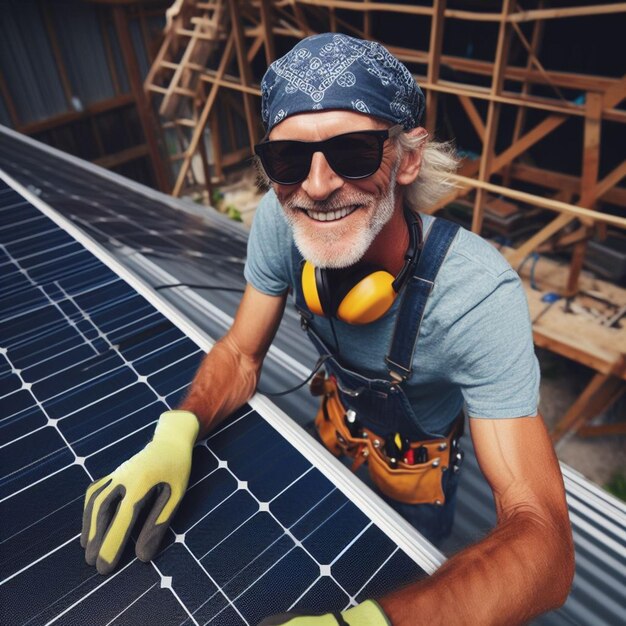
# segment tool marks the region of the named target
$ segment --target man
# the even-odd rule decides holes
[[[339,616],[307,617],[274,616],[265,623],[294,625],[439,623],[516,624],[563,603],[573,577],[573,547],[560,471],[541,417],[537,413],[538,374],[525,298],[518,276],[490,245],[465,230],[414,211],[445,191],[445,176],[455,165],[446,147],[428,142],[420,124],[425,99],[407,69],[381,46],[342,35],[326,34],[307,38],[270,67],[263,80],[263,116],[269,135],[256,149],[272,187],[259,206],[250,237],[245,277],[249,283],[231,329],[205,358],[180,409],[162,415],[153,442],[112,474],[92,484],[87,492],[82,540],[88,561],[104,574],[114,568],[143,500],[155,485],[165,485],[136,545],[137,555],[146,561],[153,556],[187,484],[193,443],[254,394],[262,362],[281,319],[288,292],[292,289],[308,335],[323,356],[329,376],[315,381],[323,403],[315,423],[322,441],[336,454],[352,455],[355,467],[367,459],[372,479],[386,498],[426,535],[436,540],[449,533],[454,503],[462,406],[467,411],[477,459],[494,495],[499,523],[487,538],[453,557],[433,576],[373,602],[369,600]],[[124,496],[111,523],[120,495]]]

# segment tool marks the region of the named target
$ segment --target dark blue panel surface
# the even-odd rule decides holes
[[[79,540],[84,492],[90,481],[115,469],[150,440],[157,418],[188,385],[202,357],[202,351],[140,295],[19,195],[0,183],[0,262],[5,306],[0,311],[0,624],[6,624],[173,624],[255,624],[266,615],[296,607],[316,611],[343,609],[364,593],[375,593],[424,574],[363,513],[249,406],[243,407],[218,431],[196,446],[188,490],[154,563],[139,563],[130,544],[113,575],[104,578],[86,564]],[[119,221],[118,228],[136,228],[130,223]]]

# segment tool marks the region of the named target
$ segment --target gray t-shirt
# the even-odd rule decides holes
[[[502,418],[529,416],[537,413],[539,369],[534,350],[527,301],[518,275],[496,249],[480,237],[461,228],[452,244],[440,270],[426,307],[413,360],[413,373],[405,385],[405,391],[423,426],[431,432],[441,432],[441,427],[451,422],[464,404],[469,417]],[[246,280],[262,293],[280,296],[295,284],[297,272],[292,259],[292,234],[275,194],[270,190],[259,203],[248,243],[248,256],[244,272]],[[337,320],[333,321],[339,342],[340,360],[347,367],[370,377],[389,378],[384,359],[388,351],[400,298],[396,298],[394,305],[381,319],[366,325],[351,325]],[[334,345],[329,320],[315,316],[313,325],[329,346]],[[426,238],[434,217],[421,214]]]

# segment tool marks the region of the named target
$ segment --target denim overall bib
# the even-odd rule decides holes
[[[443,219],[435,219],[431,227],[412,275],[408,279],[401,291],[401,300],[386,361],[390,379],[368,378],[343,366],[315,329],[313,315],[306,306],[301,285],[303,259],[296,247],[292,246],[293,260],[297,273],[294,291],[296,307],[301,315],[302,326],[321,356],[325,358],[325,369],[336,378],[340,397],[345,408],[354,410],[361,424],[382,437],[398,432],[412,441],[438,438],[449,434],[429,432],[422,427],[405,394],[404,383],[411,376],[413,358],[428,297],[434,285],[436,277],[459,226]],[[404,504],[380,494],[397,511],[431,541],[441,540],[450,533],[453,521],[458,470],[444,472],[443,487],[446,498],[444,505],[426,504]]]

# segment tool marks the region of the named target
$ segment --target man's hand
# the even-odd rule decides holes
[[[277,626],[281,625],[294,626],[392,626],[390,622],[379,605],[374,600],[366,600],[366,601],[341,613],[337,613],[333,614],[329,613],[319,616],[300,616],[289,613],[285,614],[272,616],[264,619],[258,626]]]
[[[133,526],[141,511],[156,493],[156,499],[141,531],[135,549],[138,559],[148,561],[154,556],[186,489],[190,474],[192,451],[199,429],[199,422],[195,415],[188,411],[167,411],[160,416],[153,439],[146,447],[107,476],[95,481],[88,487],[85,500],[81,544],[86,550],[85,557],[88,564],[96,566],[99,573],[108,575],[115,567],[123,551]]]

